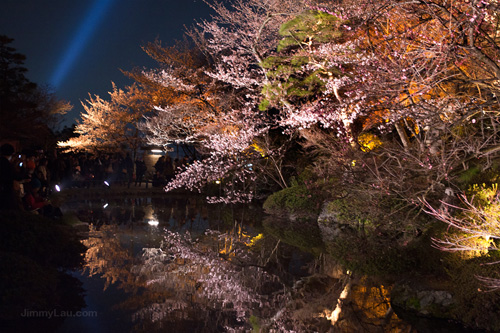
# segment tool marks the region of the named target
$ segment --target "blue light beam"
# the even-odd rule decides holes
[[[102,21],[107,11],[115,0],[96,0],[88,12],[84,20],[81,24],[70,45],[58,63],[58,65],[51,78],[50,81],[51,86],[57,90],[64,81],[81,52],[95,31],[100,22]]]

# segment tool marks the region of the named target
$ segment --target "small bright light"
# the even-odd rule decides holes
[[[111,185],[106,181],[104,181],[104,184],[109,187]]]
[[[149,220],[148,223],[150,226],[157,226],[159,225],[159,221],[155,220]]]
[[[162,153],[162,150],[158,149],[152,149],[151,152],[156,154],[157,153]]]
[[[217,184],[219,184],[222,183],[218,180],[214,182]]]
[[[103,207],[104,209],[108,207],[108,203],[107,203],[103,205]]]
[[[59,185],[55,185],[55,189],[58,193],[59,191],[60,193],[61,189]]]

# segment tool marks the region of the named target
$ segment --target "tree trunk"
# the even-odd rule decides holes
[[[399,136],[406,151],[408,149],[410,142],[405,130],[401,123],[401,121],[399,121],[395,123],[395,126]]]

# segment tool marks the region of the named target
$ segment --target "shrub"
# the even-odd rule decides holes
[[[293,186],[274,193],[267,198],[263,205],[263,207],[267,213],[271,214],[284,215],[305,216],[318,215],[321,204],[318,200],[318,196],[310,192],[308,188],[304,185],[296,185],[298,186]]]

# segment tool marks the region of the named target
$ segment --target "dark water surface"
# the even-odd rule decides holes
[[[154,198],[136,198],[102,199],[68,202],[62,207],[66,214],[76,214],[81,221],[89,222],[90,230],[82,240],[87,247],[84,271],[72,272],[84,285],[86,306],[78,315],[68,316],[56,332],[204,332],[285,331],[350,332],[362,331],[385,332],[460,332],[460,328],[448,323],[405,322],[389,312],[390,304],[387,287],[379,285],[357,285],[348,290],[346,280],[325,275],[323,257],[311,244],[318,243],[318,233],[313,224],[294,226],[265,216],[259,209],[246,206],[232,207],[205,204],[203,198],[167,195]],[[349,291],[352,299],[347,306],[339,308],[342,291]],[[338,322],[333,319],[335,310],[340,314]]]
[[[164,196],[160,198],[144,198],[105,200],[100,199],[66,203],[62,208],[66,214],[75,213],[81,221],[89,222],[90,231],[83,241],[88,248],[85,259],[85,270],[71,273],[82,281],[87,305],[79,316],[67,317],[58,331],[63,332],[161,331],[200,331],[251,330],[252,326],[247,322],[250,316],[263,319],[273,315],[276,307],[282,302],[293,281],[308,274],[308,264],[315,258],[310,254],[301,252],[271,237],[264,237],[262,233],[262,212],[245,207],[235,207],[208,205],[200,198]]]

